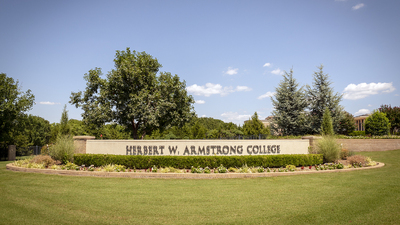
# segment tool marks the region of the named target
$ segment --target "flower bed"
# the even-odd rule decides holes
[[[367,158],[362,162],[356,159],[350,159],[350,161],[335,163],[328,163],[309,166],[305,166],[297,167],[293,165],[287,165],[286,167],[274,168],[265,168],[261,166],[257,167],[250,167],[245,164],[241,167],[235,167],[225,168],[222,164],[216,168],[211,168],[207,167],[203,168],[199,166],[197,167],[191,167],[191,169],[179,169],[171,167],[161,167],[159,168],[155,166],[145,169],[127,168],[122,165],[109,164],[104,166],[96,167],[93,165],[88,166],[84,165],[79,165],[69,162],[64,165],[45,165],[45,163],[36,163],[29,159],[15,161],[12,165],[18,167],[32,169],[62,170],[71,171],[103,172],[139,173],[179,173],[177,174],[186,173],[202,174],[223,173],[246,173],[250,174],[271,173],[280,173],[302,171],[313,171],[336,170],[367,167],[375,166],[380,163],[373,161],[369,158]]]

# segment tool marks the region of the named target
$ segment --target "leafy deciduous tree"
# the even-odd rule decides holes
[[[121,125],[126,126],[130,128],[134,139],[138,139],[140,133],[142,140],[145,134],[157,129],[162,130],[175,125],[183,126],[194,114],[192,105],[194,101],[193,97],[187,94],[185,81],[181,82],[177,75],[172,76],[170,73],[162,72],[157,76],[161,64],[159,64],[157,59],[144,52],[138,53],[127,48],[126,51],[117,51],[115,59],[115,69],[109,72],[106,79],[100,78],[102,71],[98,68],[89,71],[85,76],[87,85],[85,93],[80,92],[76,93],[72,93],[70,102],[77,107],[81,107],[84,111],[83,115],[83,121],[87,124],[91,123],[100,126],[108,122],[116,122]]]
[[[243,124],[243,130],[245,135],[252,135],[256,136],[261,134],[268,135],[270,134],[269,128],[265,127],[263,123],[259,120],[257,112],[255,112],[251,118],[252,119],[248,121]]]
[[[389,135],[391,125],[388,118],[387,118],[385,113],[381,112],[375,110],[370,116],[365,119],[365,134],[370,135],[374,135],[378,136],[385,135]]]
[[[388,118],[391,125],[390,131],[393,135],[395,132],[399,132],[400,128],[400,107],[393,107],[390,105],[381,105],[379,109],[379,111],[385,113],[387,118]]]
[[[9,77],[4,73],[0,73],[0,144],[4,146],[11,144],[15,144],[15,140],[13,138],[13,129],[16,129],[20,122],[18,120],[22,118],[25,112],[30,110],[33,106],[35,97],[34,96],[29,89],[24,93],[20,90],[19,82],[14,80],[13,78]]]
[[[339,134],[348,135],[356,129],[355,121],[353,115],[345,111],[343,111],[342,114],[343,114],[342,118],[339,122],[339,124],[337,132]]]

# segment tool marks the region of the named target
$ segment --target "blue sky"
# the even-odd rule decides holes
[[[51,122],[59,122],[64,104],[68,104],[69,118],[80,119],[82,111],[67,103],[72,92],[83,91],[86,85],[82,75],[99,66],[105,74],[114,67],[113,61],[116,50],[125,50],[128,46],[132,50],[143,51],[157,58],[163,66],[160,70],[177,74],[186,82],[188,91],[197,101],[194,107],[198,116],[206,116],[240,124],[257,111],[262,119],[269,116],[273,109],[270,98],[282,78],[281,74],[293,68],[294,76],[301,85],[312,84],[312,75],[320,64],[324,65],[324,72],[329,74],[334,91],[344,95],[341,105],[353,115],[371,112],[382,104],[400,105],[400,73],[398,67],[400,60],[400,0],[322,0],[244,1],[61,1],[8,1],[0,0],[0,72],[20,81],[23,91],[31,89],[36,98],[36,103],[30,113],[44,118]]]

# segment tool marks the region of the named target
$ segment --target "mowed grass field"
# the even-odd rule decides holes
[[[376,161],[384,162],[386,166],[382,168],[359,171],[261,178],[247,179],[225,179],[213,180],[153,179],[100,178],[63,176],[25,173],[8,171],[5,167],[8,162],[0,162],[0,224],[7,224],[400,224],[400,150],[380,152],[361,152]]]

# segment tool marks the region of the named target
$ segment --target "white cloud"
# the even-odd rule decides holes
[[[265,98],[274,96],[276,93],[277,92],[270,92],[268,91],[267,93],[262,95],[257,98],[260,99],[260,100]]]
[[[343,98],[346,99],[355,100],[364,98],[370,96],[368,95],[373,95],[383,93],[389,93],[394,91],[395,89],[392,84],[393,83],[368,83],[370,84],[365,83],[361,83],[359,84],[350,84],[344,89],[343,94],[344,92]]]
[[[204,118],[207,116],[205,115],[200,116],[203,118]]]
[[[46,101],[47,102],[39,102],[39,104],[46,105],[52,105],[61,104],[59,103],[58,103]]]
[[[198,104],[205,104],[205,101],[203,100],[196,100],[195,103]]]
[[[366,105],[369,107],[372,107],[372,105],[370,104]]]
[[[262,66],[265,67],[270,67],[271,65],[271,63],[266,63]]]
[[[196,84],[187,87],[187,91],[195,95],[208,97],[214,94],[220,94],[221,96],[225,96],[229,94],[230,93],[237,91],[248,91],[252,90],[252,89],[246,86],[237,86],[236,89],[232,89],[234,88],[230,86],[228,87],[223,87],[222,85],[218,84],[206,83],[206,85],[204,86],[200,86]]]
[[[277,69],[276,69],[270,72],[273,74],[278,75],[282,75],[283,74],[283,70],[282,72],[279,68]]]
[[[236,91],[251,91],[252,89],[246,86],[237,86],[235,90]]]
[[[369,114],[370,112],[370,110],[366,109],[361,109],[354,114],[356,116],[365,114]]]
[[[224,119],[221,119],[225,122],[232,122],[237,124],[241,124],[246,120],[247,120],[252,116],[250,115],[241,115],[236,112],[224,112],[226,113],[222,113],[221,116]]]
[[[225,74],[232,75],[239,73],[238,72],[238,68],[234,68],[236,69],[229,67],[227,71],[226,70]]]
[[[352,7],[353,10],[357,10],[365,6],[363,3],[360,3]]]
[[[399,96],[399,94],[395,94],[395,96]]]

